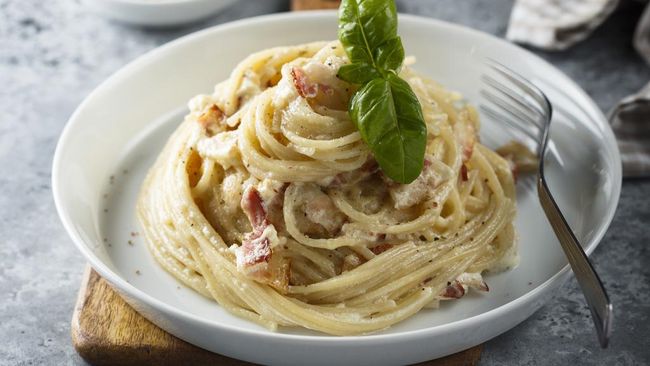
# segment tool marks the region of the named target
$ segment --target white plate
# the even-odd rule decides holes
[[[155,27],[173,26],[180,25],[199,20],[207,17],[235,2],[235,0],[85,0],[94,10],[104,15],[117,20],[136,25]]]
[[[336,17],[334,12],[314,12],[303,14],[281,14],[248,19],[204,30],[167,44],[137,59],[108,79],[87,98],[70,119],[60,139],[53,165],[53,191],[59,214],[72,239],[94,268],[138,311],[165,330],[196,345],[232,357],[265,364],[336,364],[381,365],[414,363],[454,353],[487,340],[515,326],[536,311],[570,275],[566,259],[540,207],[531,183],[519,185],[517,226],[520,236],[521,264],[516,269],[486,278],[492,291],[485,295],[474,295],[444,304],[440,310],[426,310],[386,331],[361,337],[333,337],[302,330],[283,330],[277,334],[227,313],[216,304],[183,287],[155,264],[140,236],[130,236],[139,229],[134,216],[135,197],[144,175],[167,138],[181,120],[187,100],[195,94],[211,92],[214,84],[226,78],[234,66],[249,53],[273,46],[336,38]],[[614,137],[601,112],[586,94],[561,72],[531,53],[487,34],[443,22],[411,16],[400,15],[400,31],[407,53],[418,57],[417,70],[462,93],[471,101],[478,101],[478,61],[487,56],[501,61],[540,85],[548,93],[557,111],[552,132],[555,153],[548,163],[549,184],[576,233],[589,253],[596,247],[613,217],[621,186],[621,164]],[[483,120],[482,136],[491,143],[508,139],[503,126]]]

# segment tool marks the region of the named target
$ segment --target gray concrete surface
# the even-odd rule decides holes
[[[98,17],[76,0],[0,0],[0,365],[84,365],[72,347],[69,334],[69,323],[82,271],[86,263],[66,235],[55,212],[50,189],[51,161],[57,139],[66,121],[75,108],[91,90],[118,68],[148,50],[177,37],[207,26],[265,13],[288,10],[288,2],[278,0],[244,0],[205,22],[186,28],[171,30],[141,30]],[[608,233],[593,255],[594,262],[605,282],[616,308],[614,335],[610,349],[599,350],[585,304],[574,280],[567,283],[555,299],[524,323],[486,344],[480,365],[644,365],[650,363],[650,253],[647,246],[650,233],[650,180],[629,180],[624,183],[618,212]],[[618,99],[640,88],[650,77],[650,69],[635,55],[630,42],[633,28],[642,8],[640,1],[627,3],[587,41],[567,52],[555,54],[537,52],[571,76],[591,95],[603,110],[609,110]],[[511,4],[510,0],[404,0],[398,2],[401,11],[457,22],[500,36],[504,35]]]

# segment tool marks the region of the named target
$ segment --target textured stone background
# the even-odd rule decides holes
[[[98,17],[77,0],[0,0],[0,365],[46,364],[51,365],[84,364],[71,346],[69,323],[82,271],[86,264],[66,235],[55,212],[50,189],[51,160],[58,137],[68,117],[87,94],[114,71],[148,50],[177,37],[211,25],[260,14],[288,10],[288,2],[279,0],[243,0],[211,19],[191,27],[173,30],[141,30]],[[582,297],[574,280],[565,285],[554,300],[521,325],[486,344],[481,365],[644,365],[650,363],[650,254],[647,247],[650,234],[650,180],[628,180],[624,184],[618,212],[608,233],[593,255],[594,262],[605,282],[616,308],[614,335],[610,349],[600,351]],[[622,8],[588,40],[567,52],[557,54],[537,53],[571,75],[606,112],[622,97],[639,89],[650,77],[650,69],[634,53],[630,41],[634,25],[642,9],[640,2],[626,2]],[[500,36],[504,35],[511,4],[510,0],[398,0],[400,11],[457,22]]]

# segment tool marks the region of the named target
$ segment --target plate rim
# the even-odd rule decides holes
[[[209,320],[161,301],[132,285],[112,270],[94,254],[75,229],[69,210],[63,205],[61,175],[63,151],[76,127],[84,119],[79,119],[79,115],[86,109],[88,104],[112,84],[116,83],[132,70],[153,59],[157,58],[180,44],[202,37],[209,33],[226,31],[233,28],[244,27],[257,23],[277,21],[303,21],[310,18],[330,17],[336,14],[336,10],[317,10],[296,13],[286,12],[269,14],[232,21],[200,30],[175,39],[152,49],[139,56],[114,72],[93,89],[77,107],[65,125],[58,140],[53,160],[51,182],[55,206],[59,217],[67,233],[85,258],[99,274],[117,288],[118,292],[143,302],[149,306],[182,319],[186,319],[208,327],[250,336],[311,343],[326,343],[353,342],[357,344],[369,344],[387,340],[398,341],[406,341],[426,335],[430,336],[471,326],[478,323],[489,322],[533,300],[549,287],[554,286],[563,276],[566,280],[570,266],[567,264],[549,278],[524,294],[504,304],[485,312],[449,323],[395,333],[359,335],[355,336],[305,335],[242,328],[232,325],[222,324],[215,320]],[[496,41],[507,47],[513,48],[531,58],[560,73],[596,114],[603,123],[607,121],[602,111],[580,86],[561,70],[529,51],[494,35],[462,25],[427,17],[400,13],[399,17],[415,23],[426,24]],[[614,158],[613,167],[612,205],[608,206],[603,225],[599,228],[585,247],[585,251],[589,256],[599,244],[611,224],[619,202],[622,180],[622,168],[618,146],[612,130],[608,123],[604,123],[602,131],[605,137],[604,141]]]

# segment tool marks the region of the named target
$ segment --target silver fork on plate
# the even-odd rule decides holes
[[[551,104],[541,90],[524,78],[505,66],[493,60],[486,60],[487,71],[481,76],[482,86],[480,93],[482,97],[480,108],[483,113],[496,121],[504,122],[517,131],[531,138],[536,145],[539,162],[537,181],[538,196],[544,211],[566,255],[590,309],[601,347],[606,348],[611,334],[612,314],[612,305],[600,279],[555,201],[548,187],[544,173],[545,156],[549,140],[549,134],[552,112]]]

